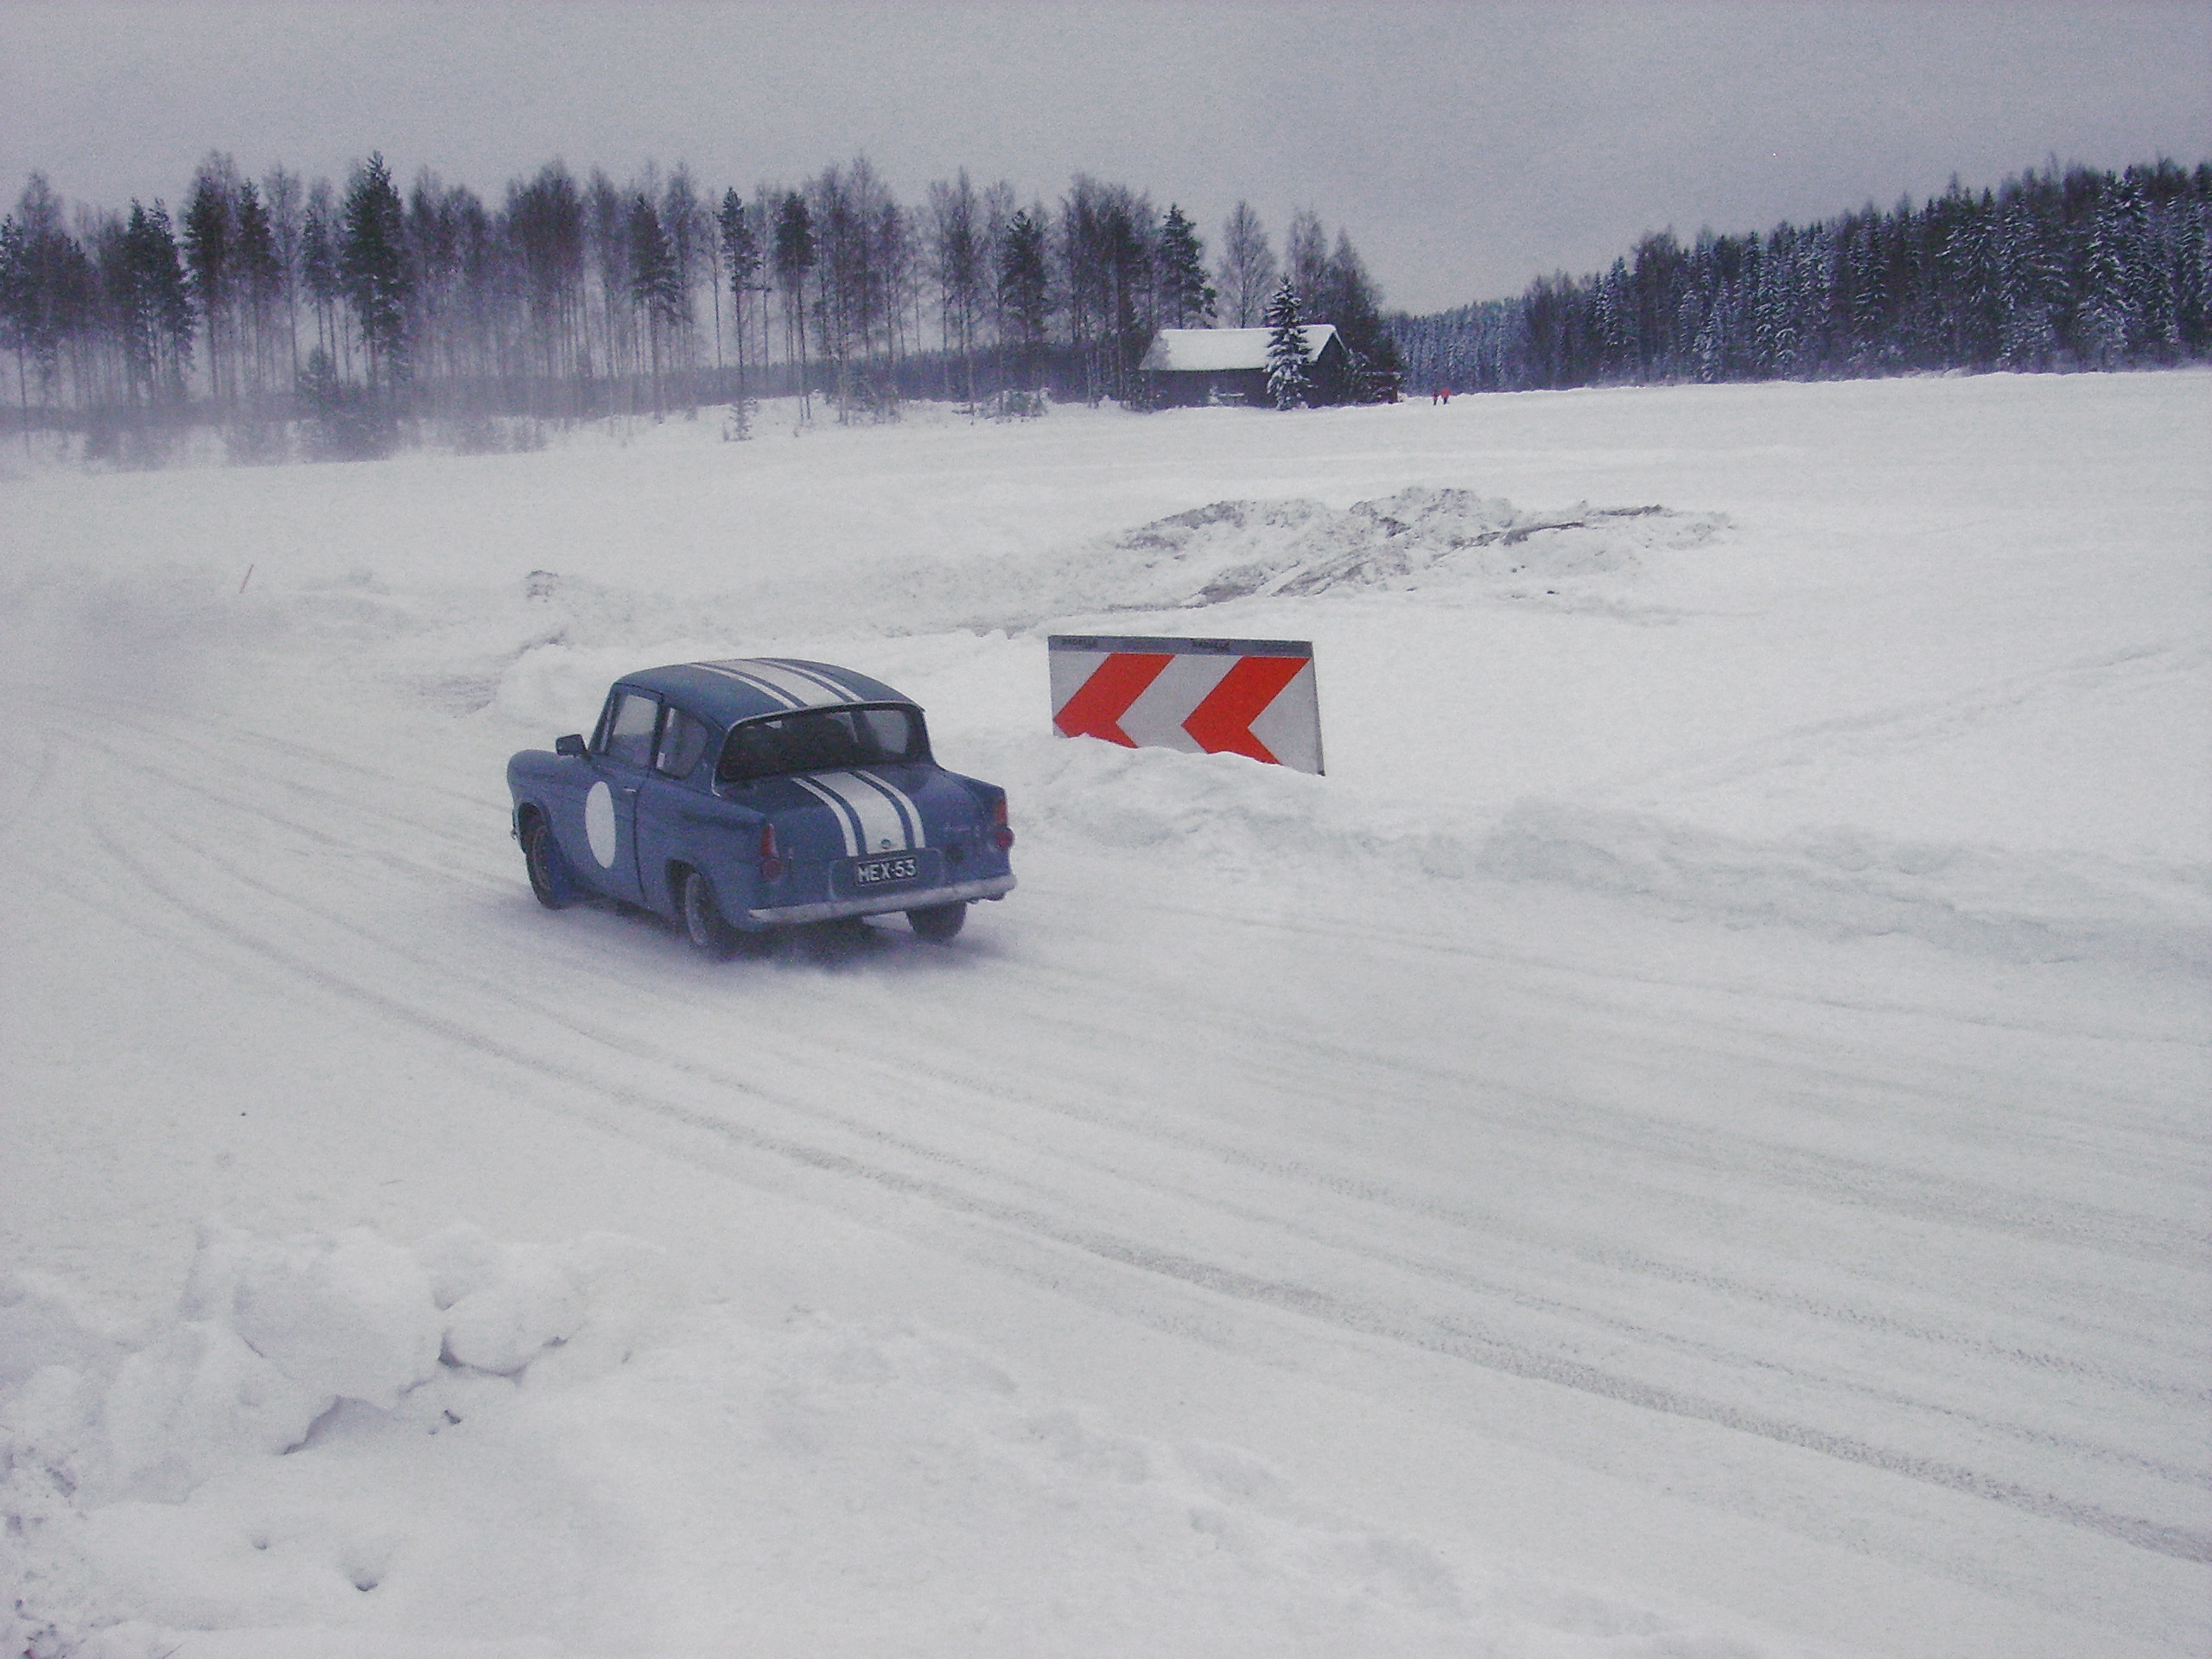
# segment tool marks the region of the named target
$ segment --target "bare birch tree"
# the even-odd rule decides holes
[[[1222,305],[1233,327],[1247,327],[1259,325],[1276,281],[1277,265],[1262,220],[1248,202],[1237,201],[1224,226],[1222,258],[1217,270]]]

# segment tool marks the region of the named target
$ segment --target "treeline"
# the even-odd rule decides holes
[[[2212,162],[2187,172],[2164,160],[2116,174],[2077,167],[2030,172],[1977,194],[1957,185],[1916,209],[1908,198],[1887,213],[1870,207],[1805,227],[1783,223],[1764,235],[1700,236],[1686,248],[1669,232],[1648,237],[1602,275],[1540,278],[1518,299],[1478,303],[1434,315],[1389,319],[1416,389],[1516,390],[1649,382],[1834,378],[1945,369],[2036,371],[2167,365],[2212,354]]]
[[[1301,286],[1308,320],[1333,321],[1386,385],[1395,362],[1378,294],[1346,235],[1330,245],[1313,213],[1294,219],[1280,264],[1257,214],[1239,202],[1212,266],[1198,230],[1175,204],[1160,213],[1144,193],[1079,175],[1051,207],[1002,182],[976,187],[964,171],[902,204],[863,158],[800,183],[710,194],[684,166],[617,183],[601,170],[579,178],[557,160],[510,184],[496,204],[424,169],[404,194],[380,155],[358,164],[342,189],[274,167],[257,182],[211,153],[174,215],[162,199],[118,211],[66,206],[35,173],[0,227],[0,343],[15,356],[18,416],[28,424],[92,425],[118,411],[251,425],[301,413],[317,418],[337,447],[372,445],[397,417],[493,413],[559,418],[775,396],[826,397],[842,418],[892,410],[903,397],[933,396],[1033,410],[1039,396],[1142,401],[1138,365],[1157,328],[1255,322],[1281,270]]]

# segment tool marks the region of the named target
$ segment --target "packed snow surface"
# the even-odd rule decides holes
[[[1581,391],[1308,413],[1083,410],[1000,425],[916,405],[899,424],[844,428],[772,405],[734,443],[719,416],[558,432],[540,453],[89,475],[20,448],[0,459],[0,1656],[224,1659],[696,1655],[2155,1656],[2212,1646],[2212,376],[2184,373]],[[506,827],[505,756],[588,726],[611,677],[652,664],[748,653],[825,658],[888,680],[926,705],[939,758],[1012,791],[1021,887],[941,949],[893,925],[823,930],[764,960],[709,965],[649,917],[535,906]],[[1044,637],[1055,631],[1313,640],[1329,775],[1051,735]]]

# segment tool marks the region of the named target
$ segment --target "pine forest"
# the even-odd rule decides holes
[[[685,166],[616,181],[550,162],[491,202],[424,169],[404,192],[380,155],[357,164],[341,187],[274,168],[255,181],[219,152],[204,158],[179,202],[133,200],[125,210],[66,203],[35,173],[0,226],[0,343],[15,366],[14,424],[80,438],[86,460],[158,461],[164,432],[219,425],[233,460],[283,459],[296,423],[311,455],[375,454],[430,425],[460,447],[503,447],[535,423],[731,405],[734,437],[759,397],[793,397],[841,420],[891,417],[906,398],[947,398],[983,413],[1034,413],[1054,399],[1147,404],[1142,358],[1160,328],[1280,325],[1286,295],[1302,321],[1334,324],[1348,351],[1354,398],[1663,381],[1831,378],[1953,370],[2051,371],[2170,365],[2212,353],[2212,163],[2035,170],[1987,188],[1743,235],[1651,233],[1600,274],[1541,277],[1521,296],[1424,316],[1390,315],[1349,235],[1297,213],[1277,250],[1258,213],[1240,201],[1219,229],[1217,255],[1181,206],[1082,175],[1052,204],[960,174],[902,203],[863,157],[792,186],[710,191]]]
[[[1886,213],[1872,207],[1806,226],[1781,224],[1764,235],[1701,236],[1686,248],[1670,233],[1650,235],[1601,275],[1539,278],[1517,299],[1477,303],[1435,315],[1391,319],[1413,386],[1478,391],[1673,381],[1838,378],[1948,370],[2029,372],[2168,365],[2212,353],[2212,163],[2188,171],[2164,161],[2119,173],[2053,166],[1975,194],[1956,185],[1916,209],[1908,199]]]
[[[1212,326],[1226,284],[1231,320],[1275,278],[1279,268],[1256,213],[1239,204],[1237,259],[1210,269],[1203,235],[1178,206],[1080,175],[1053,206],[960,175],[902,204],[864,158],[829,168],[798,187],[709,193],[684,167],[618,183],[599,170],[580,179],[556,161],[511,184],[497,206],[425,170],[404,194],[380,155],[359,163],[342,189],[274,168],[257,181],[218,153],[200,163],[178,210],[158,199],[116,211],[67,205],[35,174],[0,229],[0,339],[16,366],[15,417],[24,428],[83,431],[95,460],[194,420],[224,425],[234,456],[250,460],[291,418],[310,422],[324,454],[374,454],[397,439],[401,422],[441,421],[491,443],[487,416],[559,420],[730,404],[797,395],[846,419],[886,417],[906,397],[939,397],[997,411],[1040,410],[1049,398],[1145,402],[1137,365],[1160,327]],[[1394,352],[1376,290],[1349,238],[1303,213],[1289,226],[1290,271],[1373,367],[1370,395],[1389,396]]]

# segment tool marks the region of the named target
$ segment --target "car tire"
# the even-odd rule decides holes
[[[576,902],[581,894],[548,821],[534,817],[524,831],[522,839],[526,870],[533,894],[540,904],[551,911],[564,908]]]
[[[735,953],[741,940],[739,931],[725,920],[719,910],[709,880],[698,870],[685,871],[679,898],[680,919],[688,942],[704,957],[713,961],[725,961]]]
[[[965,901],[906,911],[906,917],[913,931],[925,940],[939,944],[950,942],[962,931],[968,908]]]

